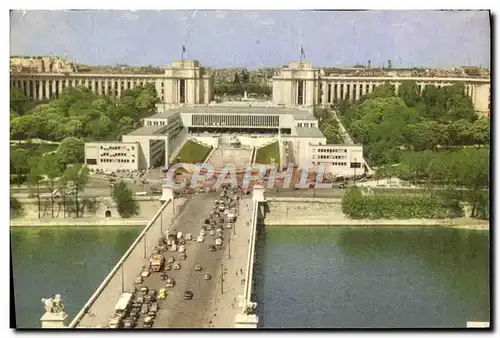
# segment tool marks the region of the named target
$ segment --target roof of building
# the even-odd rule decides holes
[[[323,138],[325,137],[319,129],[320,128],[314,127],[296,127],[297,138],[298,137],[318,138]]]
[[[177,113],[206,114],[237,114],[260,115],[284,115],[291,114],[296,120],[316,120],[309,110],[301,109],[297,108],[277,107],[251,106],[219,105],[211,105],[207,106],[196,106],[173,108],[169,110],[162,111],[148,118],[167,118]]]
[[[144,136],[151,135],[155,134],[162,129],[166,129],[166,126],[153,126],[145,125],[147,126],[143,126],[127,134],[128,135]]]

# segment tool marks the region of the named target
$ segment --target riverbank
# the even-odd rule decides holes
[[[266,226],[426,226],[447,227],[461,229],[470,229],[488,231],[490,226],[488,220],[482,220],[468,217],[441,219],[426,219],[422,218],[414,219],[352,219],[347,217],[342,210],[341,199],[335,198],[308,198],[275,197],[267,199],[267,205],[264,220],[260,222]]]
[[[93,218],[63,218],[59,219],[15,219],[10,221],[10,227],[72,227],[70,226],[79,227],[91,227],[114,226],[128,226],[132,227],[139,226],[146,226],[150,220],[134,218],[135,219],[121,219],[115,218],[111,219]]]
[[[468,218],[452,219],[365,219],[355,220],[346,218],[342,219],[326,219],[322,218],[305,220],[297,220],[289,218],[284,218],[280,220],[270,220],[264,219],[264,226],[429,226],[476,230],[489,231],[490,226],[488,221],[476,220]]]

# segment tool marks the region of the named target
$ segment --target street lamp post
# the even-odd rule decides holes
[[[231,247],[230,245],[231,241],[231,237],[229,234],[228,239],[228,259],[231,259]]]
[[[223,286],[224,276],[224,266],[225,265],[221,264],[221,277],[220,275],[221,281],[221,294],[223,294],[224,293],[223,288],[224,284]]]

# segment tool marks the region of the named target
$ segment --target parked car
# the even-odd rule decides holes
[[[207,273],[207,274],[204,275],[204,280],[211,280],[212,276],[211,275]]]
[[[212,252],[213,252],[217,251],[216,247],[214,245],[210,245],[209,247],[209,251]]]
[[[198,264],[196,264],[194,268],[196,272],[197,271],[201,271],[202,269],[202,265]]]
[[[190,300],[192,299],[194,295],[192,291],[185,291],[184,295],[184,299],[186,300]]]
[[[153,325],[153,318],[149,316],[146,316],[144,319],[144,327],[147,328],[151,328]]]

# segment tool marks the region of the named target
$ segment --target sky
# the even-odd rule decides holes
[[[127,64],[133,66],[150,65],[164,67],[181,57],[182,45],[186,47],[185,59],[199,60],[204,67],[279,67],[289,62],[299,60],[301,45],[305,53],[305,60],[312,61],[314,66],[348,67],[358,64],[385,65],[391,59],[393,68],[406,67],[451,67],[468,65],[490,67],[490,24],[488,11],[284,11],[61,11],[29,11],[13,11],[11,15],[10,55],[56,55],[87,65],[106,65]]]

